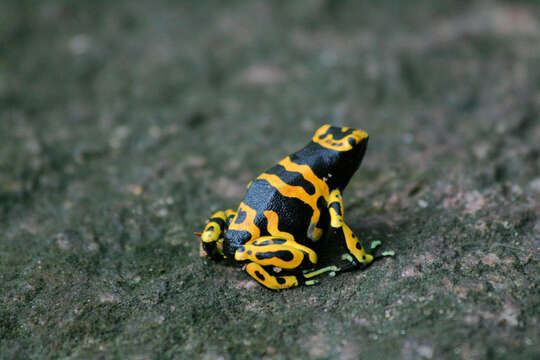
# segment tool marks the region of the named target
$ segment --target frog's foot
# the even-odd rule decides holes
[[[331,265],[333,266],[329,266],[315,270],[304,270],[303,273],[304,278],[309,279],[323,274],[329,272],[329,276],[335,276],[335,274],[341,270],[341,268],[335,265]]]
[[[384,258],[385,257],[394,257],[395,255],[395,251],[391,250],[390,250],[382,252],[380,255],[378,255],[374,256],[374,261],[377,261]]]
[[[202,234],[196,233],[196,235],[200,236],[201,242],[201,256],[208,256],[214,260],[219,260],[224,258],[222,247],[223,236],[227,229],[232,218],[234,217],[235,213],[231,208],[224,211],[217,211],[209,218]]]
[[[330,277],[333,277],[340,273],[346,272],[358,269],[364,269],[371,265],[374,262],[389,256],[395,256],[395,252],[391,250],[382,253],[378,255],[373,256],[373,260],[369,263],[364,263],[358,262],[356,258],[352,255],[350,253],[346,253],[342,255],[341,259],[345,261],[344,263],[337,265],[333,265],[314,270],[304,270],[303,274],[305,279],[310,279],[314,277],[319,276],[327,272]],[[381,241],[374,241],[371,245],[371,250],[375,249],[381,245]]]
[[[255,262],[251,262],[245,266],[244,270],[258,282],[264,286],[270,289],[275,290],[279,290],[297,286],[302,285],[314,285],[318,283],[316,280],[305,279],[301,276],[291,275],[284,275],[282,276],[273,274],[265,269],[266,268]]]
[[[373,255],[373,261],[376,261],[381,259],[385,257],[391,257],[395,256],[395,252],[392,250],[388,250],[381,253],[382,254]],[[373,250],[374,251],[382,245],[381,241],[377,240],[372,242],[370,246],[370,250],[373,254]]]
[[[304,277],[309,278],[320,275],[324,273],[329,273],[330,278],[340,273],[346,272],[358,269],[364,270],[374,262],[389,256],[395,256],[395,251],[385,251],[380,254],[375,255],[367,253],[360,244],[358,240],[345,223],[339,228],[338,235],[345,237],[345,241],[349,249],[348,253],[343,254],[341,258],[344,262],[340,264],[325,267],[320,269],[309,271],[304,271]],[[373,241],[370,247],[371,253],[382,244],[380,241]]]
[[[339,272],[345,272],[360,268],[365,269],[376,261],[377,261],[389,256],[395,256],[395,252],[391,250],[385,251],[380,254],[376,255],[370,255],[374,259],[369,263],[359,263],[355,257],[348,253],[342,255],[342,260],[346,261],[345,265],[339,266],[339,270],[329,274],[330,276],[334,276]],[[373,242],[371,249],[375,249],[376,247],[380,246],[380,242],[375,246],[373,246]]]
[[[368,266],[358,262],[349,254],[344,254],[342,257],[342,259],[347,261],[343,263],[338,265],[333,265],[314,270],[304,270],[303,274],[304,278],[309,279],[327,273],[329,277],[335,277],[337,274],[354,270],[360,268],[364,268]]]
[[[309,279],[326,273],[331,277],[333,277],[339,273],[344,272],[350,271],[361,267],[366,268],[369,264],[365,265],[357,261],[354,256],[348,253],[342,255],[341,259],[347,261],[340,265],[333,265],[314,270],[304,270],[303,273],[304,277]],[[370,264],[375,261],[387,256],[393,256],[396,254],[392,251],[387,251],[379,255],[373,257],[373,260]],[[373,241],[370,248],[372,250],[374,250],[381,245],[381,241]]]

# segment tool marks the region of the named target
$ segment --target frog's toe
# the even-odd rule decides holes
[[[380,247],[382,243],[380,242],[382,241],[376,240],[374,242],[373,240],[370,246],[370,249],[373,250],[374,250],[379,247]]]
[[[318,285],[321,283],[317,280],[308,280],[304,282],[303,281],[302,285],[311,286]]]
[[[354,258],[351,254],[347,253],[346,253],[341,256],[342,261],[343,260],[344,260],[348,261],[352,263],[355,262]]]
[[[376,260],[379,260],[385,257],[394,257],[395,255],[395,251],[391,250],[390,250],[382,252],[380,255],[376,255],[374,258],[374,262]]]
[[[328,272],[332,273],[333,272],[340,271],[339,267],[332,265],[334,266],[329,266],[315,270],[305,270],[303,273],[304,278],[308,279],[311,278],[318,276],[324,273]]]

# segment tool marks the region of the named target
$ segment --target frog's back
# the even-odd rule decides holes
[[[296,154],[287,157],[274,166],[263,173],[250,185],[226,234],[226,248],[234,249],[252,239],[264,236],[271,235],[268,228],[268,217],[272,211],[277,215],[279,231],[288,233],[294,236],[295,240],[300,243],[307,242],[306,235],[315,211],[319,213],[318,217],[324,220],[328,215],[324,212],[320,215],[321,209],[326,209],[326,199],[328,195],[328,189],[325,183],[314,175],[309,166],[305,164],[300,164],[291,160]]]

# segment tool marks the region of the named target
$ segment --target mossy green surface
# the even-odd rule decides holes
[[[358,359],[531,359],[540,357],[539,263],[540,255],[540,8],[536,1],[227,1],[5,1],[0,4],[0,359],[50,358],[143,359],[181,358]],[[396,250],[396,256],[376,263],[366,271],[322,278],[320,286],[273,292],[260,287],[239,269],[201,260],[194,231],[200,231],[212,211],[237,206],[248,182],[279,159],[303,146],[318,126],[325,123],[362,128],[370,134],[370,144],[362,166],[345,191],[345,218],[367,247],[373,240],[382,240],[382,250]],[[344,248],[328,239],[320,255],[323,265],[339,257]]]

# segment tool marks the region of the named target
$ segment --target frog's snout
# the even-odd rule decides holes
[[[223,242],[223,238],[216,241],[206,242],[201,239],[200,246],[200,257],[208,257],[215,261],[221,260],[224,258],[222,246]]]
[[[193,234],[200,238],[200,257],[208,257],[214,260],[220,260],[224,257],[223,254],[223,238],[215,239],[214,237],[208,236],[210,234],[206,231],[202,233],[197,232]]]

